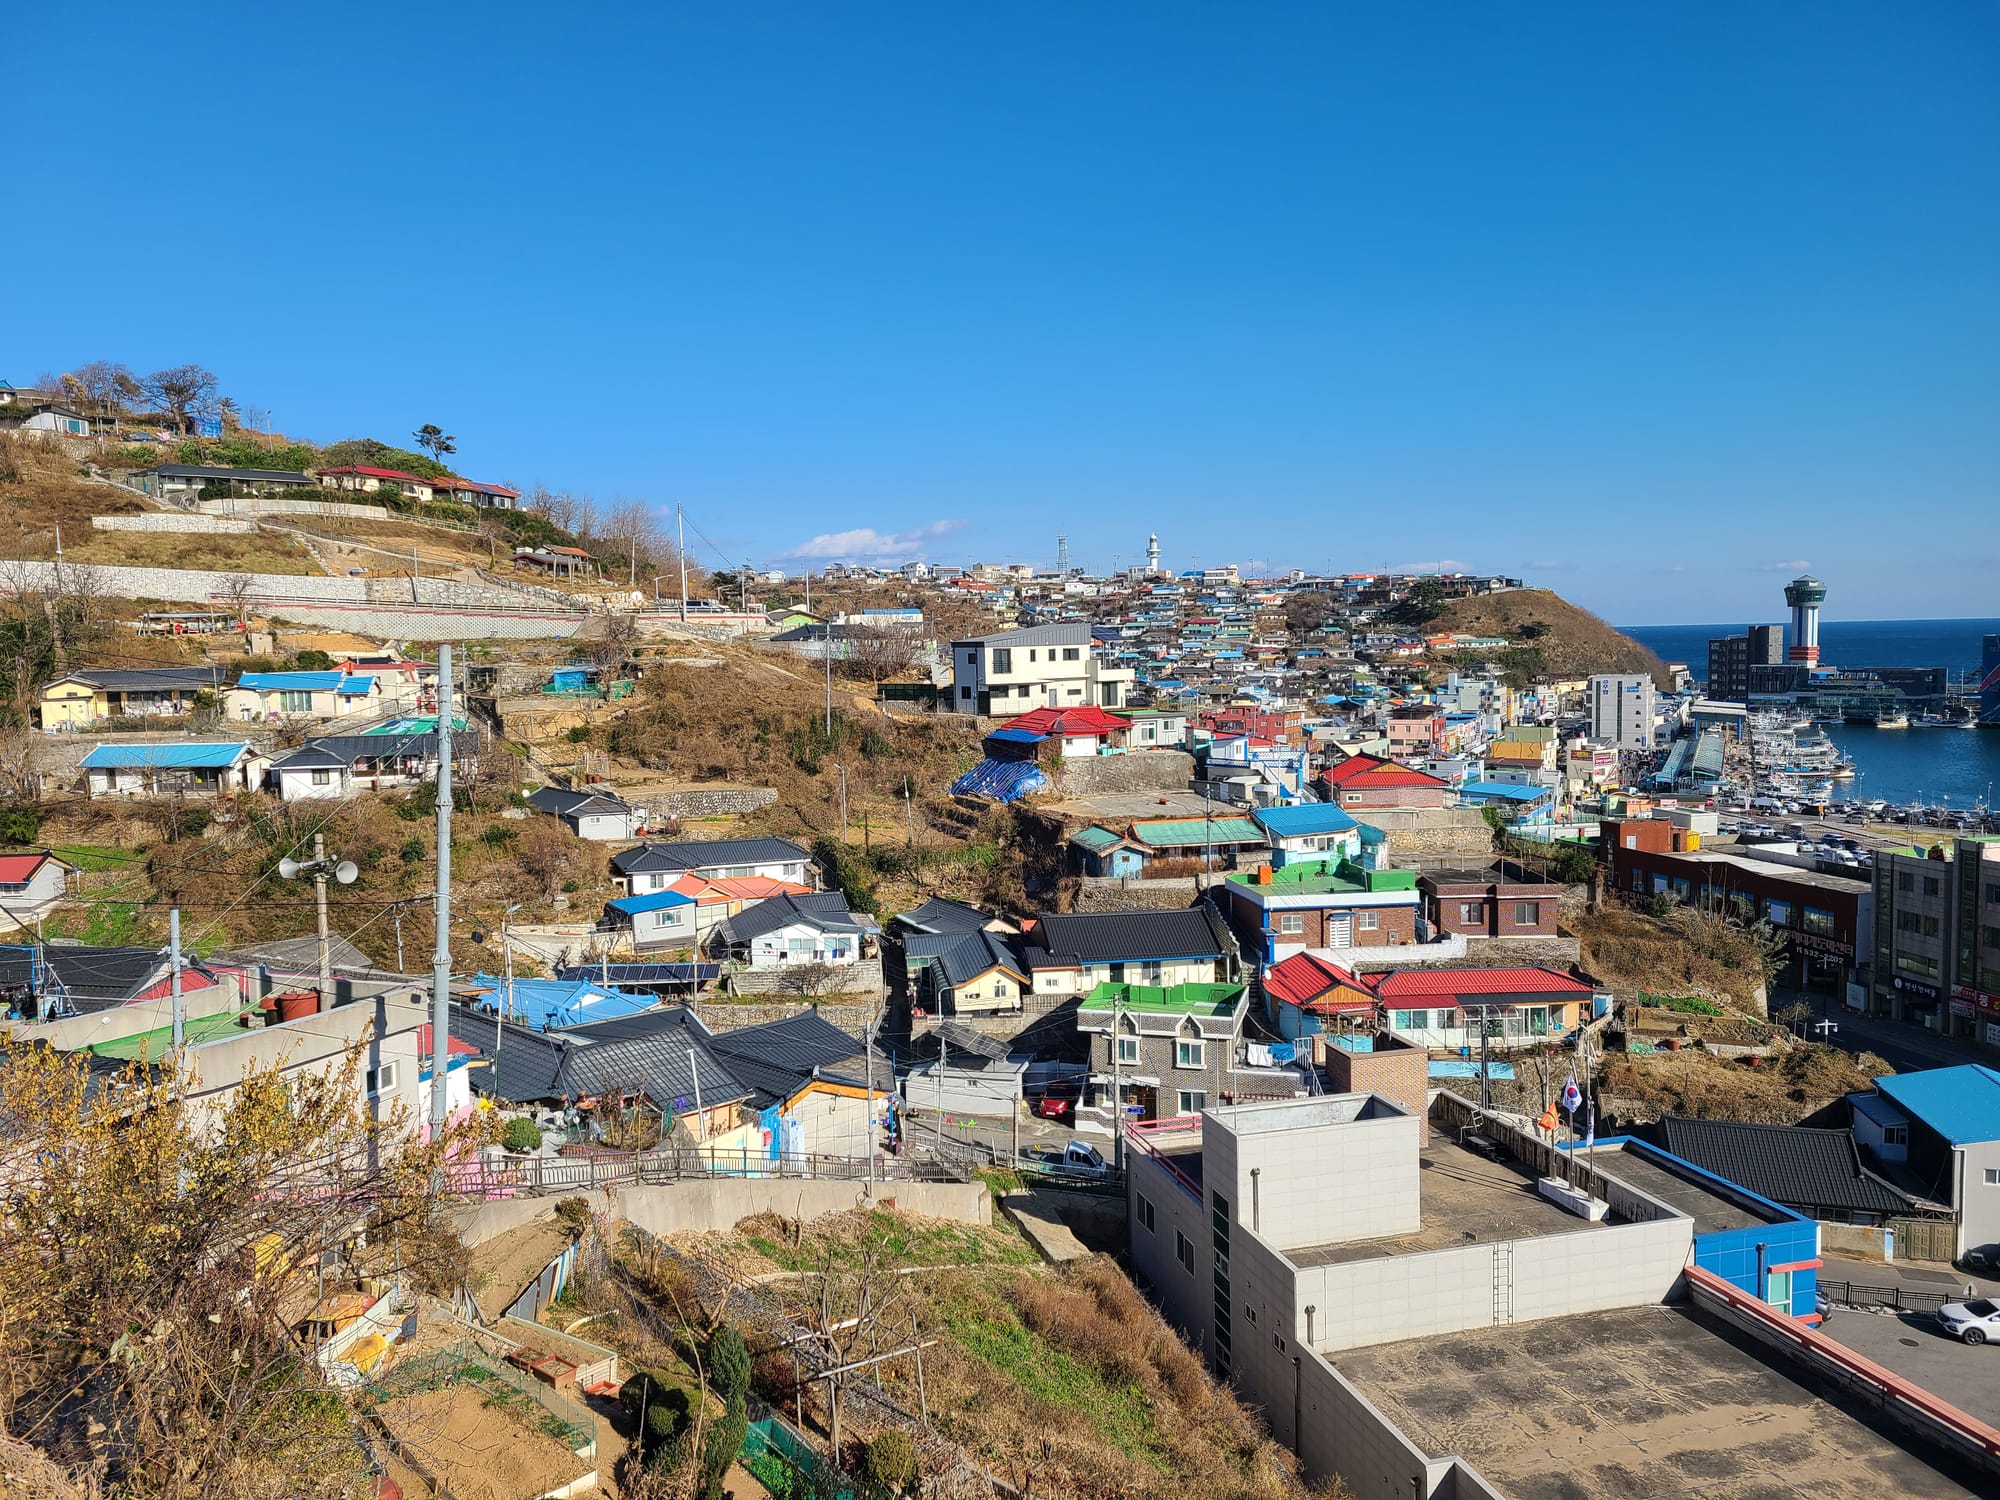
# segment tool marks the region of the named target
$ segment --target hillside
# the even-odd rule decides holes
[[[1668,686],[1663,663],[1651,651],[1588,612],[1548,590],[1533,589],[1451,601],[1423,627],[1429,634],[1447,631],[1473,635],[1506,637],[1521,652],[1538,654],[1539,665],[1522,664],[1530,675],[1580,676],[1606,672],[1650,672],[1660,686]]]

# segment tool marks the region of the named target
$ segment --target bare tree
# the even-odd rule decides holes
[[[254,584],[252,577],[244,573],[230,573],[219,580],[215,594],[217,601],[227,604],[236,617],[239,627],[247,626],[247,601],[253,590]]]
[[[824,962],[816,961],[786,966],[779,974],[778,985],[781,992],[803,999],[815,999],[831,991],[839,977],[839,968]]]
[[[579,839],[552,817],[535,817],[523,830],[516,844],[517,861],[523,871],[535,879],[541,888],[545,899],[552,901],[564,883],[577,876],[583,865],[583,852]]]
[[[100,422],[114,422],[126,403],[140,394],[140,388],[130,369],[122,363],[95,360],[78,367],[70,378],[75,380],[93,416]]]
[[[891,626],[859,625],[845,628],[848,652],[842,669],[875,684],[906,675],[914,669],[922,652],[924,643],[917,632]],[[830,638],[825,645],[831,651],[835,643]]]
[[[143,394],[157,409],[170,417],[182,436],[191,435],[194,420],[215,414],[220,382],[216,375],[195,363],[160,369],[144,377],[140,383]]]
[[[41,781],[40,768],[40,749],[46,738],[24,727],[0,727],[0,797],[23,802],[33,802],[39,799]]]
[[[600,613],[602,630],[588,642],[587,649],[593,661],[607,671],[616,670],[625,664],[638,634],[637,620],[633,614],[622,610],[607,610]]]

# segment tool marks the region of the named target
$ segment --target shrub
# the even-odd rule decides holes
[[[876,1435],[869,1443],[866,1450],[867,1476],[894,1494],[908,1490],[917,1477],[917,1455],[914,1443],[908,1434],[899,1430],[889,1430]]]
[[[306,649],[296,653],[292,661],[296,670],[330,670],[336,665],[333,656],[321,649]]]
[[[426,859],[427,847],[422,837],[412,836],[404,841],[399,850],[399,856],[404,863],[417,863]]]
[[[40,835],[40,810],[33,805],[17,803],[0,807],[0,843],[25,845],[35,843]]]
[[[568,732],[567,737],[570,743],[586,743],[591,739],[592,731],[589,726],[579,725],[572,727]]]
[[[555,1204],[553,1212],[557,1224],[572,1241],[580,1241],[591,1228],[592,1216],[588,1201],[581,1197],[568,1197],[560,1200]]]
[[[489,848],[502,848],[518,837],[519,829],[507,823],[494,823],[483,830],[479,836],[481,842]]]
[[[542,1130],[531,1120],[517,1117],[508,1121],[503,1129],[501,1143],[510,1152],[523,1153],[538,1150],[543,1142]]]

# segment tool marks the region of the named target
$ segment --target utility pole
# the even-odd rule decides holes
[[[905,794],[907,831],[906,844],[913,846],[914,836],[913,803],[912,799],[910,778],[906,774],[905,783]]]
[[[441,1138],[448,1124],[449,996],[450,964],[451,831],[453,743],[451,733],[453,706],[451,647],[447,642],[439,647],[439,694],[437,796],[437,874],[435,908],[435,943],[433,961],[432,1074],[431,1122],[433,1140]]]
[[[180,909],[176,906],[170,910],[169,937],[171,976],[171,998],[172,1048],[177,1057],[183,1047],[185,1026],[182,983],[182,957],[180,939]]]
[[[836,769],[839,774],[841,823],[842,827],[841,842],[844,846],[849,825],[847,795],[847,781],[844,766],[839,763],[834,763]]]
[[[629,540],[628,588],[636,586],[636,530]]]
[[[278,871],[281,878],[292,879],[308,874],[314,882],[317,928],[318,983],[319,1009],[325,1011],[332,1007],[334,994],[330,955],[330,943],[327,913],[327,881],[330,876],[343,885],[352,883],[358,876],[357,867],[350,861],[333,862],[326,854],[323,835],[315,832],[312,860],[302,863],[288,857],[280,860]]]
[[[825,734],[829,747],[832,743],[831,726],[831,668],[832,650],[831,625],[822,625],[823,634],[822,638],[823,658],[825,674]]]
[[[681,505],[678,501],[676,506],[677,524],[677,547],[680,581],[681,608],[680,615],[683,623],[687,620],[688,601],[684,513]]]

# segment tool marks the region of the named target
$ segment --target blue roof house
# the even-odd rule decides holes
[[[670,949],[693,949],[698,942],[697,923],[698,904],[694,897],[670,888],[607,902],[604,915],[605,925],[630,929],[634,953],[655,953]]]
[[[540,1031],[564,1029],[589,1023],[630,1016],[652,1009],[660,1003],[655,996],[630,994],[586,980],[507,979],[478,972],[466,980],[455,981],[454,989],[462,994],[467,991],[474,1007],[493,1014],[505,1013],[505,1018]]]
[[[1302,860],[1359,859],[1362,851],[1362,825],[1338,807],[1328,803],[1303,803],[1292,806],[1254,807],[1249,816],[1267,834],[1273,853],[1272,864],[1277,867]]]
[[[1958,1219],[1954,1259],[1973,1251],[2000,1254],[2000,1072],[1976,1063],[1875,1078],[1875,1096],[1853,1096],[1855,1140],[1891,1167],[1905,1186],[1955,1210]]]
[[[90,797],[127,797],[175,794],[220,795],[259,789],[270,760],[246,742],[177,742],[171,743],[96,745],[80,762]]]

